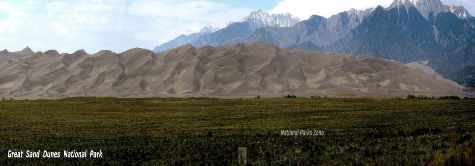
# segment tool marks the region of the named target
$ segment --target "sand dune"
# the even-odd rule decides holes
[[[291,94],[299,96],[365,97],[384,97],[405,96],[409,94],[433,96],[462,95],[462,87],[451,81],[444,79],[435,73],[428,72],[420,68],[391,61],[380,59],[310,53],[295,49],[282,49],[269,45],[257,43],[228,45],[221,47],[211,47],[195,48],[189,45],[183,46],[158,55],[148,50],[135,48],[119,54],[108,51],[102,51],[92,55],[87,55],[84,51],[79,51],[72,54],[60,54],[54,51],[23,56],[0,56],[0,96],[6,98],[30,99],[75,97],[79,96],[120,97],[221,97],[229,98],[262,96],[267,97],[273,97]]]

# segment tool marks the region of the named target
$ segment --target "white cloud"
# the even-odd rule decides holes
[[[138,17],[147,16],[149,18],[149,26],[152,26],[150,33],[158,33],[162,34],[162,38],[158,39],[154,39],[149,37],[146,32],[138,32],[135,37],[144,41],[151,40],[159,41],[161,43],[165,42],[183,33],[191,33],[199,31],[202,28],[206,26],[222,27],[231,21],[236,21],[247,15],[251,12],[251,9],[236,8],[224,3],[218,3],[219,1],[196,0],[192,1],[176,0],[165,0],[161,1],[151,0],[141,0],[130,5],[130,11],[133,16]]]
[[[200,0],[188,2],[182,3],[184,2],[173,3],[165,1],[147,0],[142,0],[131,5],[131,12],[144,15],[151,15],[165,17],[172,17],[182,19],[189,19],[193,17],[201,16],[213,12],[219,12],[220,9],[226,8],[229,6],[215,2]]]
[[[393,0],[330,0],[282,0],[271,12],[278,13],[290,13],[300,18],[305,19],[309,18],[312,15],[318,15],[326,17],[354,8],[355,9],[365,9],[379,5],[385,6],[389,6]]]

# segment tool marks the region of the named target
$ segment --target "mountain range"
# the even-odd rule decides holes
[[[293,22],[279,27],[267,18],[277,17],[275,15],[265,14],[261,11],[255,12],[244,21],[231,24],[219,30],[199,35],[191,35],[178,37],[186,40],[175,39],[158,47],[153,51],[160,52],[186,44],[190,44],[196,47],[202,47],[207,45],[216,46],[235,43],[262,42],[275,45],[282,48],[301,48],[309,51],[339,53],[357,56],[365,56],[378,57],[395,60],[405,63],[418,62],[426,62],[436,71],[446,77],[467,85],[473,85],[475,78],[470,69],[475,68],[475,20],[464,7],[444,4],[439,0],[395,0],[389,7],[385,8],[380,6],[364,10],[351,10],[339,13],[328,18],[315,15],[306,20],[298,21],[289,15],[278,17],[283,20],[296,20],[294,21],[277,21],[281,23]],[[267,17],[253,17],[261,14]]]
[[[105,97],[219,97],[228,98],[261,96],[266,97],[279,97],[287,95],[311,96],[352,97],[391,97],[413,95],[442,96],[451,95],[463,95],[463,87],[452,81],[444,79],[436,73],[419,64],[412,64],[406,65],[395,61],[391,61],[378,58],[356,57],[341,55],[329,55],[307,52],[301,49],[283,49],[272,45],[259,43],[249,43],[245,44],[234,44],[217,47],[207,46],[199,48],[187,45],[158,54],[148,50],[137,48],[120,53],[104,50],[91,55],[81,50],[71,54],[61,54],[54,50],[21,55],[0,56],[0,97],[22,99],[49,99],[86,96]]]
[[[212,31],[206,30],[188,35],[181,35],[178,37],[155,48],[154,47],[154,52],[161,52],[187,44],[192,44],[193,46],[200,47],[208,45],[215,46],[233,43],[246,42],[248,36],[256,30],[260,28],[269,27],[282,28],[287,27],[291,27],[300,21],[298,18],[294,17],[289,14],[270,14],[260,10],[253,12],[242,21],[230,24],[225,28]]]
[[[395,0],[390,7],[391,8],[396,8],[405,7],[406,9],[409,7],[415,7],[425,18],[429,18],[431,14],[435,16],[440,13],[447,13],[449,12],[454,14],[460,18],[466,18],[471,17],[471,16],[467,10],[463,7],[462,6],[448,5],[443,4],[440,0]]]

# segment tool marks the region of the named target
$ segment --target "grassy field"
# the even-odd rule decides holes
[[[238,147],[248,147],[247,161],[251,165],[475,165],[475,152],[474,137],[475,131],[475,100],[469,100],[337,99],[287,99],[283,98],[267,99],[120,99],[107,98],[74,98],[61,100],[5,101],[0,102],[0,165],[48,165],[52,164],[69,165],[238,165]],[[105,156],[101,159],[13,159],[7,157],[7,151],[12,150],[43,150],[54,151],[73,150],[102,150]],[[320,130],[325,132],[323,136],[285,136],[280,134],[283,129]]]

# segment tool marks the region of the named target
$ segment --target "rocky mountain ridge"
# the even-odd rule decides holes
[[[403,5],[405,9],[412,7],[415,7],[425,18],[429,18],[431,14],[434,16],[438,15],[440,13],[448,12],[452,13],[461,18],[466,18],[471,17],[471,16],[467,10],[462,6],[451,5],[447,5],[443,4],[440,0],[396,0],[391,4],[390,8],[399,8]]]

